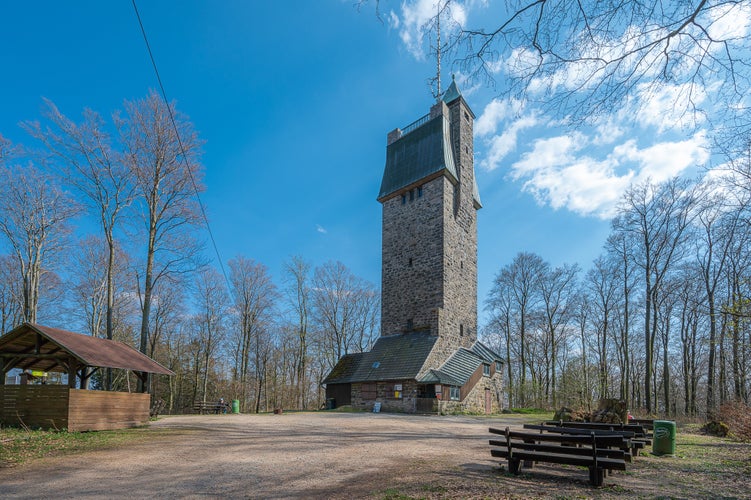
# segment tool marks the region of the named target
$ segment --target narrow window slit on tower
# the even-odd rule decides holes
[[[408,263],[409,267],[412,267],[413,263],[413,259],[411,258],[410,257]]]

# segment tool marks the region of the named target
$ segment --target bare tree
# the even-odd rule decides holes
[[[675,178],[659,187],[649,182],[636,185],[628,190],[619,209],[619,214],[613,223],[614,231],[633,241],[634,245],[633,261],[642,269],[645,301],[644,314],[645,376],[644,384],[645,394],[645,407],[648,412],[652,412],[652,386],[654,345],[657,333],[657,314],[658,294],[669,270],[680,260],[682,253],[686,251],[686,244],[690,227],[697,215],[697,205],[701,195],[696,186],[689,181]]]
[[[598,359],[598,368],[599,394],[601,398],[608,397],[610,392],[609,383],[609,340],[611,335],[615,303],[615,298],[619,284],[616,272],[611,268],[609,260],[599,256],[594,262],[586,277],[586,282],[591,300],[590,308],[591,314],[590,322],[595,326],[595,336]]]
[[[0,255],[0,333],[5,333],[22,322],[23,309],[22,305],[23,303],[21,290],[17,283],[19,283],[16,272],[15,260],[11,256],[5,255]]]
[[[528,402],[527,387],[527,373],[534,374],[536,369],[531,361],[530,352],[533,343],[529,340],[530,326],[538,312],[540,304],[540,282],[547,268],[547,264],[542,258],[535,254],[522,252],[515,257],[512,263],[502,268],[496,277],[491,293],[491,303],[504,299],[508,300],[511,315],[516,318],[516,325],[518,348],[517,353],[520,359],[518,393],[517,400],[519,404],[524,405]],[[499,306],[504,303],[498,302]]]
[[[716,409],[715,392],[715,358],[717,351],[719,313],[717,305],[717,288],[723,275],[735,242],[735,234],[744,210],[729,206],[726,202],[728,193],[716,192],[703,199],[703,204],[697,218],[699,228],[695,242],[697,259],[706,295],[709,326],[709,350],[707,392],[707,411],[711,413]]]
[[[71,219],[80,213],[80,208],[67,194],[62,191],[56,179],[31,163],[26,166],[0,167],[0,232],[6,239],[16,263],[22,285],[22,308],[24,321],[36,322],[39,299],[40,284],[43,276],[55,263],[66,244],[70,230],[69,223]]]
[[[567,344],[569,333],[569,325],[574,314],[575,302],[574,296],[579,270],[578,265],[564,265],[547,271],[540,283],[540,288],[543,307],[544,321],[543,329],[546,337],[546,342],[550,360],[550,375],[547,379],[545,390],[546,395],[554,408],[557,408],[558,368],[559,356],[563,356],[567,350]]]
[[[450,47],[465,72],[494,79],[498,66],[504,66],[511,90],[527,96],[538,95],[561,115],[581,119],[593,118],[604,112],[611,112],[640,96],[671,95],[678,112],[700,115],[721,110],[722,115],[713,125],[729,129],[737,136],[745,135],[750,125],[745,98],[751,90],[751,69],[744,54],[751,39],[751,33],[732,20],[748,18],[751,3],[747,0],[638,1],[606,2],[591,0],[572,2],[565,0],[518,0],[507,3],[506,17],[487,27],[464,29],[457,34]]]
[[[313,302],[315,309],[315,318],[326,361],[331,369],[342,356],[351,352],[359,352],[365,348],[370,341],[366,336],[368,324],[372,324],[373,292],[374,288],[372,284],[352,274],[350,270],[340,262],[328,262],[315,269],[313,280]]]
[[[135,182],[137,197],[135,208],[142,216],[146,240],[144,270],[138,273],[142,312],[140,339],[140,350],[146,354],[149,342],[152,298],[157,281],[169,275],[184,273],[195,269],[198,244],[194,239],[191,232],[200,222],[196,191],[202,189],[198,137],[188,120],[177,112],[172,104],[168,107],[153,90],[146,98],[125,103],[125,117],[117,120],[124,149],[124,162]],[[148,391],[148,385],[139,383],[139,390]]]
[[[297,352],[295,356],[295,369],[296,385],[298,392],[298,398],[297,403],[300,409],[305,409],[308,396],[307,391],[308,336],[311,304],[311,286],[310,282],[311,265],[300,257],[295,255],[284,266],[285,274],[284,278],[286,286],[285,293],[287,303],[295,318],[295,325],[297,348]]]
[[[67,182],[80,193],[95,213],[101,227],[107,250],[106,267],[106,298],[105,326],[106,338],[113,339],[113,315],[116,285],[114,281],[117,249],[115,233],[123,211],[132,201],[134,187],[129,169],[122,163],[120,154],[113,149],[111,137],[105,130],[104,121],[98,113],[88,109],[84,110],[82,122],[77,124],[62,114],[52,101],[45,100],[45,116],[51,123],[53,127],[43,127],[37,122],[26,123],[25,128],[33,136],[43,142],[50,154],[59,161]]]
[[[229,261],[231,290],[235,312],[239,323],[237,332],[235,356],[235,377],[243,391],[244,405],[248,404],[251,362],[254,357],[256,373],[256,380],[263,381],[263,366],[262,357],[264,339],[259,338],[267,332],[272,321],[272,317],[278,294],[277,290],[266,267],[261,264],[239,255],[234,259]]]
[[[210,267],[199,272],[196,281],[196,309],[195,322],[200,343],[203,366],[203,371],[201,383],[201,393],[202,399],[205,403],[208,392],[208,383],[212,367],[220,345],[226,334],[228,295],[223,277],[214,269]]]

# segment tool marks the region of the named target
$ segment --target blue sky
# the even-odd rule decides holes
[[[379,22],[371,7],[357,11],[352,0],[294,0],[286,2],[219,1],[139,1],[140,12],[168,95],[191,120],[203,139],[206,192],[202,196],[223,261],[241,254],[266,264],[278,283],[284,261],[297,254],[316,264],[338,259],[363,278],[380,284],[381,207],[376,200],[384,165],[387,132],[427,114],[433,99],[426,81],[435,74],[435,64],[420,41],[419,28],[429,15],[433,0],[382,3],[384,22]],[[562,129],[557,120],[514,100],[498,98],[499,90],[457,76],[460,87],[476,115],[476,171],[484,208],[479,213],[479,301],[483,304],[497,271],[520,251],[534,251],[553,264],[578,262],[585,270],[599,253],[610,228],[608,218],[619,195],[634,180],[693,173],[707,158],[702,128],[687,133],[656,98],[635,121],[626,109],[585,130]],[[68,117],[79,118],[84,106],[108,115],[126,100],[143,97],[157,84],[130,0],[99,2],[8,2],[0,18],[0,45],[3,49],[0,89],[0,133],[15,142],[33,143],[18,125],[21,121],[39,119],[43,96],[52,100]],[[464,25],[483,24],[504,2],[457,1],[452,15]],[[443,87],[450,83],[451,61],[445,61]]]

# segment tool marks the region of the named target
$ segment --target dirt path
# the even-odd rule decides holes
[[[531,473],[513,477],[501,471],[498,461],[490,460],[487,426],[518,425],[519,421],[465,417],[436,417],[357,413],[298,413],[278,415],[167,416],[146,429],[148,439],[104,450],[41,460],[26,466],[0,469],[0,498],[364,498],[540,498],[559,497],[598,498],[671,496],[676,497],[746,496],[750,490],[747,476],[712,474],[686,475],[686,470],[666,470],[679,462],[646,456],[637,458],[628,471],[606,478],[607,487],[595,490],[588,486],[586,471],[540,465]]]
[[[380,414],[313,414],[251,415],[190,416],[167,417],[150,425],[155,435],[147,441],[115,449],[43,460],[28,466],[0,470],[0,496],[21,498],[122,497],[136,498],[167,497],[283,498],[287,497],[358,498],[388,488],[390,479],[416,473],[427,463],[434,465],[463,463],[473,456],[478,462],[474,467],[491,469],[487,448],[487,423],[471,419],[451,417],[416,417]]]

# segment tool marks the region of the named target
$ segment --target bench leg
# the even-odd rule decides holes
[[[602,486],[604,479],[605,474],[604,469],[596,467],[589,467],[589,474],[590,482],[593,486],[598,487]]]
[[[509,459],[508,462],[509,472],[517,476],[520,472],[520,461],[517,459]]]

